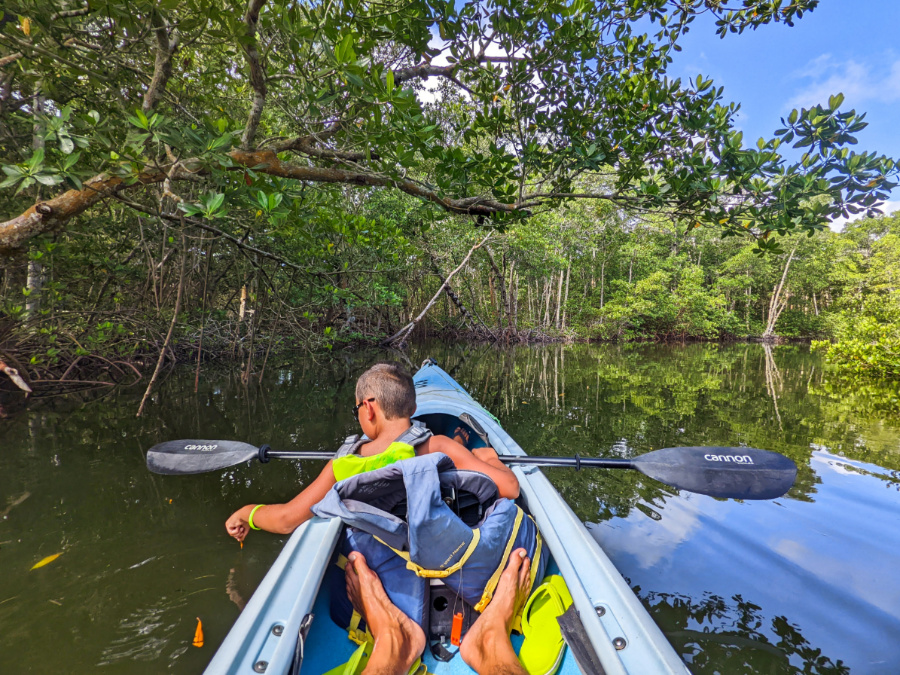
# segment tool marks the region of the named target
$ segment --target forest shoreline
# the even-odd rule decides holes
[[[405,360],[406,341],[391,346],[385,345],[385,336],[335,336],[334,340],[315,349],[279,343],[275,334],[258,334],[251,340],[225,340],[221,333],[213,341],[207,334],[206,341],[190,339],[197,334],[198,327],[187,327],[183,334],[166,345],[162,339],[151,341],[118,341],[116,351],[82,353],[78,348],[70,350],[55,340],[56,348],[45,344],[38,338],[15,345],[0,343],[0,418],[25,405],[27,398],[35,399],[86,394],[90,396],[121,387],[133,387],[147,383],[158,363],[164,376],[177,367],[195,366],[198,381],[205,368],[218,363],[239,367],[244,381],[261,380],[270,365],[270,358],[280,359],[293,354],[324,354],[381,347],[390,358]],[[721,336],[714,338],[665,334],[612,339],[547,333],[537,330],[527,330],[497,335],[448,327],[432,330],[420,326],[409,336],[410,340],[436,339],[447,342],[477,345],[494,345],[501,349],[518,345],[582,344],[651,344],[734,343],[809,344],[816,336],[766,338],[762,336]],[[51,362],[32,363],[34,352],[57,349]],[[70,335],[70,340],[77,346],[77,338]]]

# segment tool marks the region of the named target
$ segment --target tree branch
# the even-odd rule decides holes
[[[289,150],[298,152],[313,157],[321,159],[331,159],[357,162],[381,159],[377,153],[368,153],[334,150],[326,148],[320,148],[313,145],[313,136],[302,136],[279,144],[275,146],[275,151],[278,152]]]
[[[65,18],[69,18],[86,15],[91,11],[89,3],[86,2],[84,7],[80,8],[81,9],[67,10],[57,12],[51,15],[50,20],[55,21]]]
[[[241,138],[241,148],[245,150],[251,149],[262,114],[267,94],[267,90],[264,71],[261,65],[257,44],[257,28],[260,11],[265,0],[249,0],[244,20],[246,27],[246,41],[243,46],[250,73],[250,83],[254,91],[254,95],[247,123]]]
[[[24,56],[23,52],[15,52],[4,57],[0,58],[0,68],[4,67]]]
[[[503,203],[486,197],[448,198],[414,181],[361,171],[311,166],[301,166],[282,161],[271,151],[245,151],[237,149],[227,153],[238,169],[250,168],[261,173],[299,181],[322,183],[347,184],[366,187],[390,187],[425,201],[429,201],[452,213],[489,216],[499,213],[524,212],[520,205]],[[80,214],[106,197],[114,195],[126,189],[145,185],[162,183],[168,176],[165,170],[157,169],[140,174],[128,184],[123,177],[101,174],[85,182],[82,190],[70,190],[54,198],[34,205],[20,215],[0,224],[0,253],[18,248],[31,237],[47,232]],[[186,180],[209,172],[203,167],[194,171],[182,171],[172,176],[170,180]],[[190,167],[203,164],[199,158],[181,160],[181,166]]]
[[[429,302],[415,318],[393,335],[385,339],[381,344],[388,345],[402,341],[412,331],[438,299],[448,286],[450,281],[456,273],[460,271],[466,264],[475,250],[483,246],[494,233],[491,229],[481,241],[472,247],[458,267],[451,272],[443,282],[438,290]]]

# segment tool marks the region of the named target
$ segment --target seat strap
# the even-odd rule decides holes
[[[480,529],[473,529],[473,537],[463,555],[458,562],[443,570],[430,570],[425,568],[410,560],[409,552],[399,550],[390,546],[380,538],[373,535],[375,539],[392,550],[396,554],[407,562],[406,568],[415,573],[419,578],[438,579],[445,578],[460,570],[475,551],[480,540]]]

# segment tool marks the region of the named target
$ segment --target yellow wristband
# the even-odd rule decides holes
[[[260,528],[254,525],[253,520],[253,516],[258,509],[265,505],[263,504],[259,504],[253,508],[250,514],[248,519],[248,523],[251,528],[255,530],[260,530]]]

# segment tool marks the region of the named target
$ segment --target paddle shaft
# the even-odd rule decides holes
[[[747,447],[694,446],[660,449],[630,458],[560,457],[503,454],[498,457],[505,465],[613,469],[634,469],[653,479],[675,488],[722,498],[751,499],[770,499],[783,496],[793,484],[797,473],[796,463],[778,453]],[[268,445],[256,446],[238,441],[185,439],[158,443],[147,451],[147,466],[154,472],[166,475],[194,474],[231,467],[255,459],[265,463],[271,459],[312,460],[325,461],[335,459],[335,453],[319,451],[309,452],[272,450]]]
[[[525,456],[510,455],[498,455],[499,460],[505,464],[526,465],[549,467],[553,466],[583,468],[599,468],[622,469],[634,468],[632,460],[620,458],[585,458],[578,455],[570,457]],[[334,458],[333,452],[279,451],[266,449],[264,456],[267,459],[312,460],[329,460]]]

